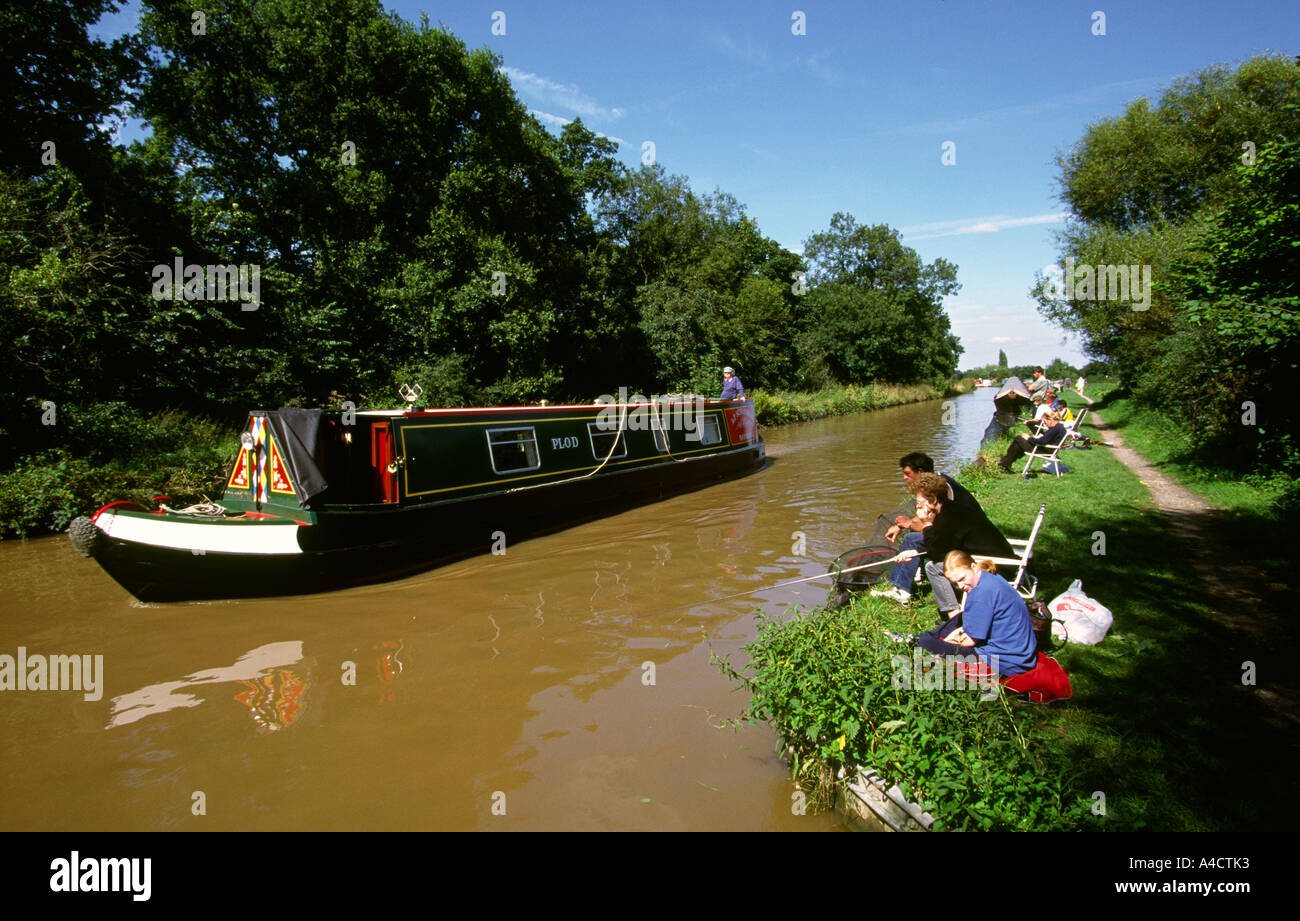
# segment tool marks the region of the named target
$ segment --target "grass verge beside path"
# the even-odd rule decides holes
[[[844,613],[800,613],[786,627],[765,627],[747,649],[754,660],[738,674],[754,696],[746,716],[769,721],[800,756],[805,780],[841,765],[873,767],[952,828],[1087,828],[1105,830],[1241,830],[1293,828],[1298,816],[1292,790],[1300,765],[1293,735],[1277,731],[1261,686],[1242,685],[1244,662],[1255,662],[1261,675],[1287,665],[1215,619],[1215,609],[1189,561],[1189,547],[1174,538],[1141,482],[1104,447],[1061,452],[1070,474],[1024,480],[985,467],[960,476],[995,522],[1008,536],[1026,536],[1041,503],[1048,507],[1036,551],[1039,596],[1049,601],[1078,577],[1089,595],[1111,608],[1116,622],[1105,641],[1095,647],[1070,645],[1054,653],[1073,681],[1074,699],[1047,707],[1013,706],[1002,717],[1002,701],[978,702],[970,691],[899,691],[882,678],[877,647],[889,649],[881,631],[917,632],[934,624],[937,611],[928,593],[907,608],[876,598],[860,597]],[[1005,441],[983,452],[991,463],[1005,447]]]
[[[1138,405],[1111,381],[1088,384],[1086,391],[1107,424],[1119,430],[1127,445],[1137,451],[1151,464],[1180,485],[1203,496],[1207,502],[1233,516],[1278,521],[1289,509],[1292,515],[1300,506],[1300,493],[1293,479],[1281,474],[1266,476],[1257,474],[1243,475],[1237,471],[1212,466],[1194,458],[1186,425]],[[1075,394],[1068,394],[1070,405],[1077,407],[1086,403]]]

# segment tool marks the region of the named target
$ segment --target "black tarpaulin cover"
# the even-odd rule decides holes
[[[328,484],[318,462],[320,450],[320,425],[323,411],[319,409],[282,408],[278,410],[266,412],[266,419],[297,492],[299,507],[305,507],[312,498],[325,490]]]

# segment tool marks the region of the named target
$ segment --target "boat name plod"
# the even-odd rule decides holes
[[[18,646],[17,657],[5,654],[0,655],[0,691],[17,690],[70,690],[83,691],[85,701],[99,701],[102,695],[103,655],[28,655],[25,646]]]
[[[697,395],[692,398],[684,395],[654,395],[647,399],[643,394],[633,393],[630,398],[626,387],[620,387],[617,398],[609,394],[602,394],[595,402],[605,406],[598,412],[596,425],[603,431],[617,431],[621,426],[631,431],[642,431],[657,428],[663,431],[685,430],[687,441],[700,441],[700,420],[704,412],[705,398]],[[620,404],[634,404],[620,409]]]

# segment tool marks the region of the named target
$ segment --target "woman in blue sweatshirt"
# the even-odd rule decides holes
[[[1000,674],[1007,677],[1031,670],[1036,662],[1037,645],[1026,604],[1012,586],[995,572],[996,566],[987,560],[975,565],[970,555],[960,550],[953,550],[944,559],[944,575],[967,594],[963,607],[943,626],[915,637],[916,645],[940,655],[976,655],[985,660]]]

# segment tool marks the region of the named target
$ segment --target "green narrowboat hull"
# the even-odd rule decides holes
[[[369,413],[253,412],[218,513],[205,516],[110,505],[72,529],[73,541],[137,598],[149,601],[256,596],[312,592],[400,577],[452,560],[757,470],[766,460],[749,401],[647,405],[643,404]]]

